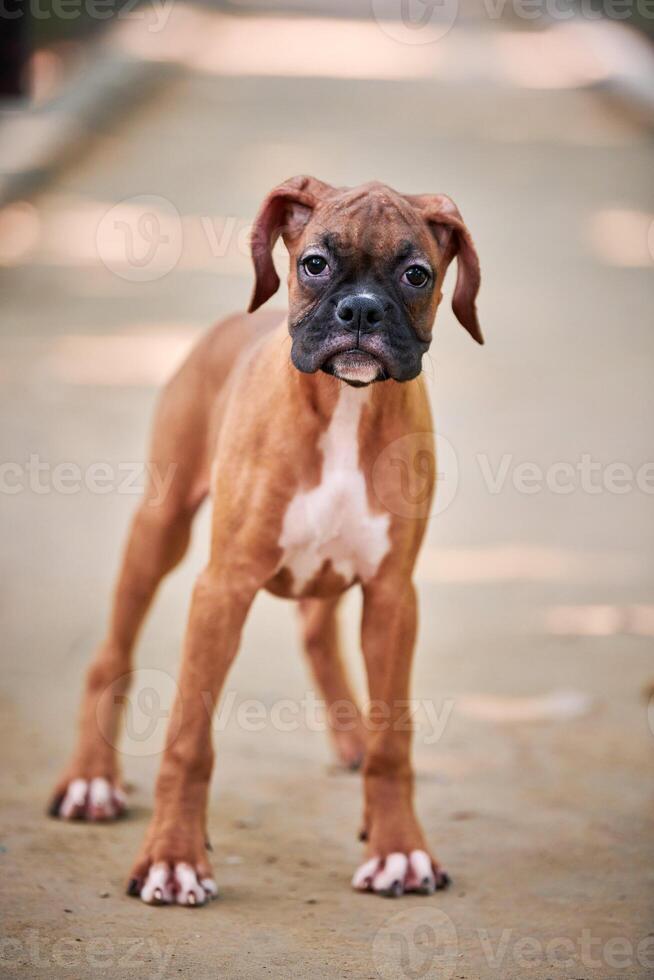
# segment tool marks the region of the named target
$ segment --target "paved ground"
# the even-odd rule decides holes
[[[474,56],[477,34],[462,26],[433,49],[464,52],[455,83],[438,76],[413,78],[399,54],[394,78],[347,80],[357,50],[332,49],[332,78],[283,77],[260,62],[259,77],[190,57],[173,81],[104,132],[41,196],[2,214],[1,420],[4,458],[19,465],[3,472],[3,916],[2,975],[9,977],[417,977],[558,980],[653,975],[651,761],[654,740],[644,691],[652,679],[652,465],[652,327],[651,138],[585,89],[528,89]],[[206,552],[206,513],[198,526],[191,556],[166,584],[139,648],[140,676],[124,748],[133,805],[132,818],[114,827],[63,826],[42,816],[48,790],[69,750],[82,670],[101,630],[125,526],[136,499],[126,480],[139,468],[156,387],[195,336],[219,315],[245,303],[251,281],[239,234],[269,186],[295,172],[313,172],[337,184],[378,177],[405,190],[446,190],[459,202],[478,242],[484,274],[481,310],[488,346],[478,349],[444,311],[427,368],[443,443],[443,511],[433,519],[419,577],[422,617],[414,690],[422,705],[416,742],[419,810],[433,844],[455,879],[449,893],[394,903],[349,892],[348,881],[358,855],[359,778],[333,770],[323,733],[316,731],[290,607],[264,596],[257,604],[223,703],[210,821],[222,899],[199,912],[151,909],[123,896],[123,880],[148,818],[157,759],[191,584]],[[159,226],[135,226],[133,262],[111,235],[110,218],[132,221],[138,200],[101,222],[116,201],[156,194],[145,210],[158,216]],[[357,598],[348,604],[347,645],[361,687],[356,640]],[[262,722],[248,725],[243,705],[250,698],[263,704]],[[107,463],[103,493],[81,485]],[[395,63],[387,60],[367,72],[388,76]],[[148,240],[162,247],[148,265]]]

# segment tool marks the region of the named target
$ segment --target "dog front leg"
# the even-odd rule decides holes
[[[427,848],[423,833],[414,811],[410,727],[406,721],[406,707],[409,696],[411,667],[416,631],[416,601],[415,590],[410,578],[396,575],[373,581],[364,587],[362,643],[370,696],[367,748],[364,769],[364,833],[368,843],[368,860],[356,871],[352,883],[355,888],[392,896],[408,891],[428,893],[445,886],[449,880]]]
[[[200,576],[194,589],[176,700],[170,721],[166,745],[157,782],[154,813],[142,848],[131,874],[128,892],[151,904],[201,905],[217,892],[207,855],[206,813],[209,782],[213,764],[211,733],[212,712],[238,648],[242,626],[256,590],[251,581],[230,571],[217,572],[211,564]]]

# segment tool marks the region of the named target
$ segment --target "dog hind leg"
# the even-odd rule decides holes
[[[120,816],[126,806],[120,786],[116,746],[119,732],[122,709],[129,686],[133,650],[140,628],[160,582],[181,560],[187,549],[193,517],[206,493],[208,479],[203,472],[206,456],[206,417],[185,395],[178,375],[164,392],[155,420],[148,484],[132,523],[115,590],[107,635],[97,651],[87,673],[81,708],[77,745],[70,763],[56,786],[50,806],[51,815],[69,819],[107,820]]]
[[[359,708],[351,687],[343,661],[340,648],[338,614],[339,597],[325,599],[307,598],[299,600],[299,612],[303,644],[312,674],[326,702],[330,736],[340,762],[348,769],[358,769],[362,762],[365,749],[365,733]]]

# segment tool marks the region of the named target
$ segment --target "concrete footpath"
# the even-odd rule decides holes
[[[654,149],[648,131],[607,105],[560,61],[557,87],[546,73],[553,49],[499,23],[463,22],[426,49],[394,38],[377,22],[305,21],[287,14],[274,26],[203,13],[191,40],[172,22],[156,37],[178,68],[161,87],[109,125],[39,193],[0,212],[0,424],[3,448],[2,529],[2,806],[0,975],[10,978],[363,978],[437,977],[464,980],[601,980],[650,977],[654,971],[652,769],[654,710],[646,698],[654,676],[652,416]],[[418,809],[430,840],[455,882],[445,894],[393,901],[351,893],[348,880],[359,859],[360,779],[334,768],[297,640],[292,606],[264,595],[256,602],[216,725],[217,762],[209,819],[220,899],[203,910],[152,909],[123,895],[124,878],[145,829],[192,581],[207,555],[207,513],[198,520],[190,556],[164,585],[142,639],[123,755],[132,808],[130,818],[114,826],[62,825],[43,816],[48,791],[69,752],[83,668],[102,633],[113,575],[143,472],[144,448],[157,387],[204,328],[246,301],[251,283],[246,228],[266,190],[285,177],[305,171],[341,185],[379,178],[405,191],[446,191],[458,202],[477,242],[484,276],[480,307],[487,346],[475,346],[444,305],[426,367],[441,441],[442,491],[420,565],[421,625],[414,678]],[[354,676],[364,690],[357,638],[358,597],[347,602],[346,640]],[[130,44],[148,58],[142,37]]]

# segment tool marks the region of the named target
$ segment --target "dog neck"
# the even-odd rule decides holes
[[[401,384],[393,380],[388,380],[372,383],[366,386],[353,386],[321,371],[311,374],[303,374],[289,364],[290,370],[294,376],[292,383],[306,409],[315,413],[326,423],[331,419],[339,403],[346,402],[354,408],[360,405],[366,407],[366,424],[373,427],[381,423],[385,416],[402,410],[402,406],[408,394],[408,390],[415,382]]]
[[[287,382],[294,398],[298,399],[298,411],[310,412],[318,416],[325,425],[329,423],[337,406],[341,393],[346,393],[348,403],[354,406],[360,402],[365,408],[366,428],[381,426],[384,418],[399,417],[414,386],[422,384],[420,378],[402,384],[392,379],[372,383],[358,388],[320,370],[311,374],[300,372],[292,363],[289,356],[287,324],[285,320],[268,339],[275,352],[275,358],[283,359]]]

